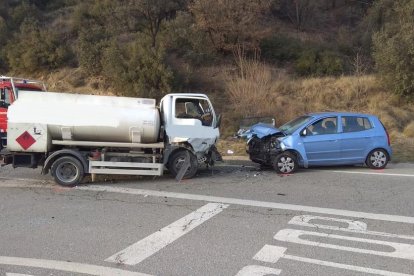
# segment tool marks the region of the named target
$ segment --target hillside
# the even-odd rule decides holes
[[[127,2],[119,0],[112,1],[86,0],[27,0],[23,1],[5,0],[0,3],[0,41],[6,41],[0,47],[0,74],[24,76],[46,80],[49,90],[159,98],[170,92],[203,92],[209,94],[224,119],[222,129],[224,137],[231,136],[237,129],[240,119],[246,116],[274,115],[278,125],[302,113],[328,110],[369,112],[379,116],[399,144],[408,146],[414,138],[414,19],[410,15],[414,10],[414,1],[367,0],[359,1],[335,0],[256,0],[247,2],[242,0],[140,0]]]

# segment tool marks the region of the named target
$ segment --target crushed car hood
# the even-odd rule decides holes
[[[282,131],[277,128],[270,126],[267,124],[260,123],[254,125],[249,129],[240,134],[239,136],[242,137],[249,139],[254,135],[261,139],[262,138],[270,135],[279,134],[284,135]]]

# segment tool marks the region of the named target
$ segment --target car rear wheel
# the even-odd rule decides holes
[[[371,151],[368,156],[366,160],[366,164],[369,168],[374,169],[384,169],[386,166],[389,160],[389,158],[388,154],[385,150],[381,149],[376,149],[372,151]]]
[[[277,173],[282,174],[289,174],[293,173],[297,170],[298,166],[298,164],[297,159],[295,155],[289,152],[283,152],[276,156],[273,160],[272,164]]]

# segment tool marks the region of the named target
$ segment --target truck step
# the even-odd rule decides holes
[[[143,175],[162,176],[164,169],[164,165],[159,163],[145,163],[123,162],[99,161],[89,161],[89,173],[94,174],[114,174],[137,175]]]

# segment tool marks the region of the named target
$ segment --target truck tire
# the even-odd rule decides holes
[[[294,173],[297,169],[298,168],[298,164],[297,159],[295,155],[287,151],[279,154],[273,159],[272,164],[273,168],[275,169],[278,174],[290,174]]]
[[[84,176],[84,169],[80,161],[74,157],[70,156],[64,156],[56,159],[53,163],[51,167],[51,174],[53,175],[55,182],[62,186],[71,187],[75,186],[81,182]]]
[[[187,150],[179,150],[174,153],[169,157],[168,168],[172,175],[175,177],[177,176],[182,166],[186,160],[186,158],[190,157],[190,166],[187,170],[182,179],[189,179],[195,176],[197,172],[198,168],[198,164],[196,156],[194,154]]]

